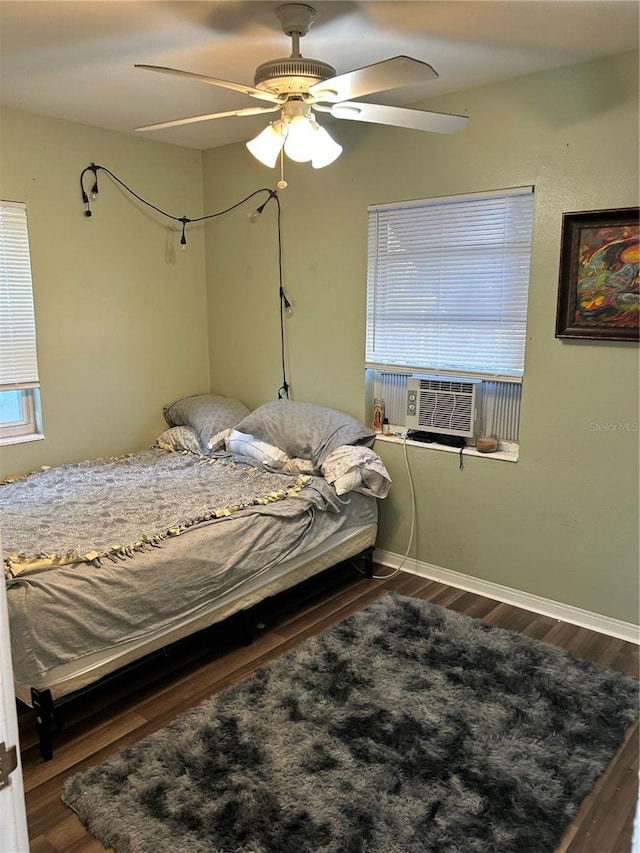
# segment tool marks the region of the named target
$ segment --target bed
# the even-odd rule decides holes
[[[6,481],[0,490],[4,555],[16,696],[36,710],[43,757],[50,758],[59,702],[146,655],[242,611],[344,560],[372,552],[377,530],[377,500],[388,494],[390,476],[371,447],[375,434],[362,423],[336,410],[287,400],[273,401],[251,412],[239,401],[206,393],[181,399],[163,409],[168,427],[148,449],[114,459],[100,459],[48,469]]]

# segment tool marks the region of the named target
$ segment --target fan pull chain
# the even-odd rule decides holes
[[[280,157],[280,179],[277,184],[278,189],[283,189],[288,186],[287,182],[284,178],[284,152],[282,148],[279,155]]]

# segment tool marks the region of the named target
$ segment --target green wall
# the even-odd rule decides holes
[[[410,555],[425,562],[630,622],[638,622],[638,432],[638,346],[626,343],[561,342],[554,335],[562,212],[638,205],[638,53],[630,53],[464,92],[429,102],[429,108],[470,115],[469,128],[454,137],[334,121],[329,130],[345,149],[338,161],[322,171],[286,162],[287,189],[281,191],[284,285],[296,312],[286,323],[288,370],[294,398],[335,407],[367,420],[363,375],[367,204],[528,184],[535,185],[535,215],[520,461],[516,464],[469,457],[462,472],[454,455],[419,449],[408,452],[417,498],[417,535]],[[257,223],[249,226],[244,209],[213,223],[205,233],[211,375],[214,387],[253,406],[274,398],[280,384],[276,212],[272,202]],[[204,209],[218,209],[262,186],[274,186],[279,175],[257,164],[240,144],[204,152]],[[409,536],[411,504],[402,448],[379,442],[376,446],[394,477],[392,495],[380,505],[379,548],[403,555]],[[629,430],[603,427],[625,423]]]
[[[288,375],[294,398],[331,406],[368,420],[363,377],[367,204],[534,183],[536,203],[520,458],[517,464],[470,457],[460,472],[455,455],[418,449],[408,451],[417,497],[417,535],[411,555],[422,561],[627,621],[638,622],[638,433],[598,425],[638,424],[638,348],[628,343],[560,342],[554,334],[562,212],[638,205],[638,54],[631,53],[457,94],[429,103],[433,109],[470,114],[469,128],[454,137],[344,122],[332,122],[330,130],[346,149],[334,165],[320,171],[288,162],[281,198],[284,284],[296,312],[286,323]],[[144,197],[178,216],[219,211],[261,187],[273,187],[279,175],[255,162],[241,143],[202,153],[12,110],[3,110],[0,131],[0,197],[27,202],[31,241],[45,440],[0,448],[2,474],[146,447],[163,428],[161,405],[179,396],[209,389],[240,398],[251,407],[274,398],[282,381],[280,362],[276,208],[272,201],[256,224],[249,224],[246,214],[266,198],[265,192],[231,214],[190,229],[188,252],[177,252],[179,233],[131,200],[103,175],[92,219],[84,218],[77,178],[91,161],[107,166]],[[395,483],[390,497],[380,504],[379,548],[403,555],[409,535],[411,505],[402,447],[377,443]]]
[[[18,473],[48,465],[131,451],[149,445],[164,427],[161,406],[185,394],[209,389],[203,233],[201,227],[189,232],[187,253],[177,251],[180,232],[168,228],[169,222],[133,201],[102,172],[99,176],[100,191],[90,219],[84,217],[79,181],[81,170],[92,162],[106,166],[146,199],[178,216],[197,217],[202,211],[202,160],[200,152],[8,109],[2,111],[0,131],[0,198],[26,202],[32,259],[32,272],[45,440],[0,447],[1,473]]]

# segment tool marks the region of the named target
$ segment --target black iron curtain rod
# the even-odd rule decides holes
[[[99,191],[98,182],[98,172],[102,171],[140,202],[165,217],[181,224],[182,228],[180,243],[186,249],[186,225],[202,222],[221,216],[238,208],[260,193],[268,193],[268,198],[255,210],[255,215],[261,215],[270,201],[275,198],[277,208],[278,262],[280,317],[280,337],[282,376],[283,380],[277,394],[278,398],[289,397],[290,387],[287,381],[286,368],[284,319],[286,314],[292,314],[292,307],[286,295],[283,284],[282,236],[281,229],[281,206],[277,191],[269,188],[259,188],[236,203],[218,212],[193,218],[186,216],[176,216],[164,210],[142,197],[106,167],[92,163],[80,173],[80,182],[82,201],[85,206],[84,217],[92,217],[91,202],[96,199]],[[84,184],[87,173],[93,174],[93,185],[88,195]]]

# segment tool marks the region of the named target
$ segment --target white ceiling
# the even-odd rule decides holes
[[[255,68],[265,60],[291,55],[291,41],[282,32],[275,11],[282,1],[198,0],[0,0],[0,87],[3,105],[117,131],[132,132],[135,126],[189,116],[257,105],[251,97],[190,80],[134,69],[134,63],[163,65],[251,85]],[[363,99],[402,106],[442,94],[638,48],[639,6],[637,0],[428,0],[358,2],[354,0],[310,0],[318,15],[307,36],[301,40],[301,54],[330,63],[340,73],[403,53],[430,63],[441,76],[426,85]],[[268,123],[266,117],[228,117],[144,134],[158,140],[203,149],[248,139]]]

